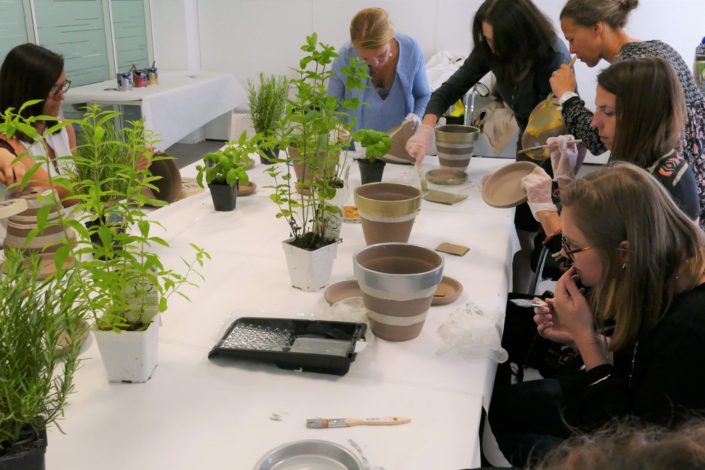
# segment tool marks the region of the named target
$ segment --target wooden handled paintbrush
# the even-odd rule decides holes
[[[385,417],[381,418],[365,418],[361,419],[355,418],[348,418],[326,419],[319,418],[307,419],[306,424],[307,428],[314,428],[318,429],[323,428],[334,428],[355,426],[364,425],[371,426],[394,425],[405,424],[411,421],[409,418],[399,417]]]

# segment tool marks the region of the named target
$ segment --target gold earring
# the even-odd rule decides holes
[[[626,270],[627,266],[626,262],[625,264],[624,262],[622,265],[622,270]]]

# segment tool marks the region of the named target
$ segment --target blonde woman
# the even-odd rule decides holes
[[[328,84],[328,94],[339,99],[357,98],[364,104],[356,109],[350,117],[354,119],[356,131],[362,128],[386,131],[402,123],[407,117],[418,121],[425,109],[431,93],[426,74],[423,53],[417,41],[409,36],[394,31],[387,12],[381,8],[366,8],[356,14],[350,23],[350,41],[339,50],[339,54],[332,66],[333,75]],[[353,56],[367,64],[369,71],[369,77],[364,89],[350,89],[345,86],[342,70]]]

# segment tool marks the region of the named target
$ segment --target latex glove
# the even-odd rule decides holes
[[[407,114],[402,124],[409,122],[413,123],[412,124],[412,128],[415,132],[418,127],[421,123],[421,120],[419,116],[414,113],[410,113],[408,114]]]
[[[563,136],[553,137],[547,139],[548,150],[550,154],[552,169],[556,180],[561,188],[568,184],[574,180],[577,172],[578,149],[573,135],[561,135]]]
[[[574,92],[576,88],[576,78],[570,65],[566,64],[562,64],[559,68],[554,71],[550,77],[549,81],[552,91],[555,96],[560,98],[564,92]]]
[[[408,140],[405,146],[406,151],[416,160],[416,165],[419,166],[423,160],[435,137],[435,128],[429,124],[422,124],[418,126],[415,132]]]
[[[551,196],[552,192],[552,182],[551,178],[542,168],[537,166],[530,174],[522,178],[521,185],[527,194],[528,204],[534,218],[539,221],[537,214],[542,211],[550,211],[557,212],[557,207],[553,204]]]

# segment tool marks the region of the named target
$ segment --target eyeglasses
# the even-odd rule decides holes
[[[562,248],[565,255],[570,261],[574,263],[575,259],[574,254],[582,252],[588,250],[592,248],[591,246],[587,246],[579,248],[575,248],[571,247],[570,242],[562,235]]]
[[[70,80],[66,80],[62,83],[53,85],[50,91],[50,95],[54,96],[60,92],[65,93],[69,90],[71,85],[71,81]]]

